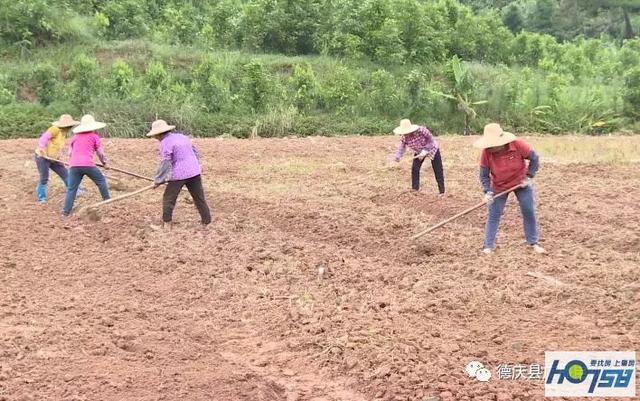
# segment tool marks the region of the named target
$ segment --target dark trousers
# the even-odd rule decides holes
[[[440,151],[439,149],[435,154],[433,159],[431,162],[437,184],[438,185],[439,193],[445,193],[445,187],[443,166]],[[419,190],[420,186],[420,172],[424,159],[413,158],[412,173],[411,177],[413,190]]]
[[[193,199],[196,207],[201,217],[202,224],[206,225],[211,223],[211,217],[209,208],[206,201],[202,184],[201,176],[197,174],[197,176],[184,180],[168,181],[163,197],[163,222],[171,222],[177,198],[183,186],[186,186]]]

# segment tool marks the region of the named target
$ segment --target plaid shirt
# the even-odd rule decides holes
[[[398,147],[395,156],[395,160],[399,161],[408,146],[410,148],[417,154],[424,150],[428,151],[426,156],[430,159],[433,159],[439,148],[438,143],[432,135],[429,129],[421,125],[418,130],[412,133],[402,136],[401,142]]]

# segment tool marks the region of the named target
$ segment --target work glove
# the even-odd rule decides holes
[[[520,186],[522,187],[520,188],[525,188],[532,185],[533,183],[533,181],[531,177],[525,177],[525,178],[522,182]]]
[[[427,151],[428,150],[424,149],[415,157],[421,160],[423,160],[427,155]]]
[[[487,204],[487,205],[491,205],[493,203],[495,194],[493,192],[489,191],[490,192],[486,192],[484,196],[484,199]]]

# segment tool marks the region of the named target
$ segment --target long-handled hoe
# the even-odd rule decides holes
[[[447,224],[448,223],[468,214],[477,209],[485,205],[488,202],[485,200],[453,216],[431,227],[412,236],[411,239],[415,240],[421,237],[426,234],[431,232]],[[518,185],[501,192],[494,196],[494,198],[502,196],[516,190],[522,186]]]

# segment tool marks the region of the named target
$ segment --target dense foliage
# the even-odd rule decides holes
[[[77,114],[90,111],[111,123],[111,135],[138,136],[156,115],[178,123],[184,129],[198,135],[262,135],[356,133],[388,132],[401,117],[409,117],[442,131],[463,132],[476,130],[491,119],[519,131],[600,133],[637,126],[640,115],[640,41],[637,37],[639,4],[629,0],[522,0],[510,1],[460,0],[224,0],[208,2],[182,2],[170,0],[0,0],[0,40],[3,57],[0,73],[0,136],[35,135],[55,114],[65,111]]]

